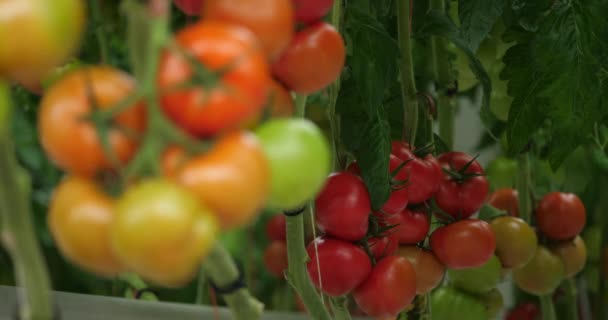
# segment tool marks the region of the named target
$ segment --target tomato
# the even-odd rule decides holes
[[[463,314],[466,314],[466,320],[487,320],[488,318],[486,308],[483,303],[473,296],[450,287],[441,287],[434,291],[431,296],[431,300],[432,320],[459,320],[463,319]]]
[[[504,211],[511,216],[519,217],[519,211],[518,194],[517,190],[510,188],[503,188],[497,190],[490,195],[488,199],[488,204],[496,208]]]
[[[83,268],[101,276],[112,277],[126,270],[111,250],[109,234],[111,224],[115,214],[113,200],[102,192],[92,181],[73,176],[65,179],[58,185],[53,194],[50,204],[49,213],[47,219],[50,231],[60,252],[70,261]]]
[[[282,117],[289,117],[293,115],[295,108],[294,101],[289,91],[281,84],[276,81],[271,81],[271,87],[269,97],[271,102],[270,103],[270,112],[271,116],[275,118]]]
[[[320,191],[331,168],[331,154],[329,146],[321,131],[310,121],[303,119],[275,119],[265,123],[257,129],[256,133],[261,142],[270,164],[271,172],[271,194],[268,203],[274,209],[292,209],[303,204],[307,200],[311,199]]]
[[[539,295],[544,295],[553,292],[559,285],[564,278],[565,274],[564,266],[560,258],[549,251],[546,247],[539,245],[533,258],[529,263],[522,267],[513,271],[513,275],[514,283],[522,290],[530,294]]]
[[[496,319],[499,313],[504,305],[504,301],[503,297],[501,293],[498,289],[494,288],[490,292],[483,295],[481,299],[485,306],[488,317],[488,319]]]
[[[408,188],[409,194],[409,202],[416,204],[421,203],[429,199],[437,190],[442,177],[442,171],[440,166],[436,159],[431,154],[421,158],[416,156],[407,143],[399,141],[392,141],[392,153],[403,161],[407,161],[404,167],[408,173],[410,188]]]
[[[451,269],[462,269],[479,267],[486,263],[492,256],[496,247],[496,240],[489,224],[483,221],[474,219],[464,220],[445,226],[437,228],[430,237],[430,244],[433,251],[439,260],[447,267]]]
[[[539,318],[540,314],[540,308],[536,304],[527,302],[529,303],[524,303],[519,305],[513,309],[509,311],[507,315],[506,320],[535,320]]]
[[[185,27],[176,34],[176,41],[184,50],[212,72],[223,71],[219,78],[202,84],[196,84],[194,88],[177,88],[180,84],[200,78],[194,76],[192,69],[184,57],[175,52],[166,52],[162,57],[159,68],[158,85],[163,91],[161,98],[161,105],[166,114],[187,132],[197,136],[209,136],[225,130],[237,127],[260,113],[265,104],[271,81],[267,63],[254,35],[243,27],[215,21],[204,21]]]
[[[438,161],[444,169],[455,171],[459,171],[470,162],[472,162],[463,175],[479,175],[477,176],[465,177],[462,179],[457,179],[447,174],[445,174],[435,195],[435,199],[438,207],[456,219],[463,219],[467,218],[480,209],[484,202],[489,188],[487,180],[483,175],[484,171],[480,164],[469,155],[461,152],[448,152],[439,156]]]
[[[472,294],[480,294],[487,293],[496,287],[499,282],[501,275],[501,267],[500,262],[497,257],[493,255],[489,260],[480,267],[456,270],[447,270],[448,278],[454,287],[461,289]]]
[[[2,0],[0,4],[0,53],[0,77],[5,77],[25,83],[36,83],[48,74],[52,68],[61,64],[75,52],[78,46],[85,27],[85,5],[83,0],[58,0],[50,2],[43,0]]]
[[[565,268],[565,277],[572,277],[582,271],[587,260],[587,251],[585,243],[581,237],[577,235],[573,240],[560,242],[551,246],[551,251],[560,258]]]
[[[273,241],[286,241],[286,222],[284,214],[277,214],[268,220],[266,224],[266,234],[268,238]]]
[[[390,256],[381,260],[374,266],[370,275],[353,293],[354,300],[361,309],[370,316],[375,317],[394,317],[409,305],[413,300],[416,294],[416,275],[414,269],[407,258],[396,256]]]
[[[315,220],[317,225],[321,231],[329,235],[343,240],[352,241],[358,241],[366,235],[368,228],[368,220],[371,209],[371,205],[369,196],[366,186],[360,178],[352,174],[346,172],[332,173],[328,178],[322,190],[317,197],[315,203]]]
[[[579,234],[583,229],[586,221],[586,213],[584,205],[576,195],[571,193],[551,192],[542,198],[536,210],[536,219],[537,225],[540,231],[549,238],[555,240],[565,240],[573,238]]]
[[[332,7],[334,0],[292,0],[294,4],[295,8],[295,15],[296,21],[301,23],[308,24],[315,22],[323,18],[329,12]]]
[[[378,261],[385,257],[393,255],[396,251],[399,245],[398,241],[392,233],[391,235],[369,239],[368,244],[374,257]]]
[[[284,278],[284,272],[288,267],[287,246],[285,242],[281,241],[272,241],[269,245],[264,252],[263,258],[264,264],[269,273],[279,278]]]
[[[185,187],[198,197],[202,203],[214,212],[218,218],[223,229],[227,229],[241,227],[250,223],[255,219],[266,202],[270,189],[270,170],[268,161],[257,138],[253,134],[244,132],[233,132],[221,138],[208,153],[197,156],[185,163],[177,173],[176,180],[179,184]]]
[[[345,46],[343,38],[332,25],[322,22],[318,22],[298,32],[281,56],[272,67],[275,77],[292,90],[300,94],[310,94],[325,88],[337,79],[340,75],[345,63]]]
[[[430,217],[425,213],[411,210],[406,208],[401,212],[395,215],[383,216],[382,224],[389,226],[396,226],[389,231],[394,232],[400,244],[415,244],[425,240],[430,230]]]
[[[537,237],[535,232],[526,222],[519,218],[504,216],[495,219],[491,221],[491,227],[496,239],[496,254],[504,268],[518,268],[527,264],[533,257],[537,248]]]
[[[139,183],[129,188],[118,200],[116,206],[116,215],[110,230],[112,247],[117,255],[129,268],[154,284],[170,287],[179,287],[185,285],[196,276],[201,262],[215,243],[218,230],[218,222],[211,212],[200,204],[197,198],[182,187],[162,179],[150,179]]]
[[[488,181],[489,180],[492,191],[503,188],[513,188],[515,187],[518,174],[518,165],[516,160],[511,159],[503,157],[497,157],[489,163],[485,170]]]
[[[135,86],[133,79],[128,75],[116,69],[109,67],[94,66],[81,69],[72,72],[65,76],[48,89],[42,99],[38,116],[38,129],[42,146],[49,158],[62,169],[81,176],[92,176],[102,170],[113,168],[112,162],[104,152],[98,132],[93,124],[82,119],[92,114],[95,107],[102,109],[112,108],[133,93]],[[110,126],[107,137],[110,148],[120,162],[125,163],[131,158],[136,149],[136,141],[126,135],[124,131],[114,126]],[[136,133],[141,133],[145,128],[145,110],[142,105],[136,105],[119,114],[113,119],[116,125],[130,130]],[[93,94],[96,107],[89,97],[89,91]]]
[[[199,16],[201,13],[204,0],[174,0],[176,7],[180,9],[184,14],[191,16]]]
[[[432,290],[438,286],[443,278],[445,273],[445,268],[438,260],[434,254],[430,251],[411,245],[409,246],[403,246],[398,249],[396,254],[408,259],[412,265],[416,273],[416,288],[417,294],[422,295]]]
[[[341,296],[347,294],[360,285],[368,276],[372,270],[371,262],[364,250],[357,246],[348,242],[336,239],[325,237],[319,237],[307,246],[308,255],[310,259],[307,263],[307,270],[313,284],[324,293],[331,296]]]

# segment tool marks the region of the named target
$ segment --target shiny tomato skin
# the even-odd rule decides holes
[[[92,66],[73,71],[65,76],[46,91],[42,99],[38,116],[38,130],[43,149],[51,160],[62,169],[80,176],[90,177],[104,170],[113,169],[114,166],[104,151],[98,132],[93,124],[82,119],[92,114],[95,107],[88,94],[90,88],[98,108],[103,109],[111,108],[128,97],[135,90],[135,82],[130,76],[112,67],[100,66]],[[135,105],[117,115],[114,119],[116,126],[111,126],[108,131],[108,140],[110,148],[122,164],[126,163],[133,155],[137,146],[136,140],[127,136],[118,126],[129,129],[135,133],[142,133],[146,127],[145,110],[142,105]]]
[[[515,284],[522,290],[530,294],[537,295],[544,295],[552,293],[557,288],[564,278],[565,274],[565,269],[561,259],[544,246],[539,245],[535,255],[529,263],[522,267],[513,271],[513,279]]]
[[[441,282],[446,272],[445,268],[431,251],[412,245],[402,246],[397,250],[396,256],[397,255],[404,257],[408,259],[412,265],[416,273],[416,290],[419,295],[425,294],[438,286]]]
[[[543,197],[539,203],[536,210],[536,220],[538,228],[544,235],[553,240],[565,240],[573,238],[579,234],[584,228],[586,220],[586,210],[581,200],[573,193],[551,192]]]
[[[174,0],[176,7],[180,9],[183,13],[189,16],[199,16],[201,13],[204,0]]]
[[[263,259],[266,270],[270,273],[276,277],[280,278],[284,278],[284,272],[288,267],[287,246],[285,242],[281,241],[272,241],[268,246],[264,252]]]
[[[212,72],[230,66],[229,71],[223,73],[214,87],[197,85],[193,88],[175,88],[193,77],[193,72],[185,59],[177,52],[165,52],[161,59],[157,81],[162,92],[161,105],[165,113],[182,128],[193,135],[203,137],[209,136],[240,126],[260,113],[266,102],[271,79],[265,57],[258,45],[255,36],[246,28],[215,21],[201,21],[176,32],[176,43]]]
[[[576,236],[573,240],[567,241],[562,241],[552,245],[550,250],[561,259],[565,268],[565,277],[574,277],[584,269],[587,259],[587,249],[584,241],[580,236]]]
[[[176,174],[176,181],[197,196],[203,204],[213,211],[225,230],[241,227],[249,224],[256,218],[265,204],[270,191],[270,170],[268,161],[258,140],[253,134],[242,131],[236,131],[221,137],[209,152],[197,156],[186,162]]]
[[[395,215],[384,216],[382,220],[382,224],[388,226],[394,225],[396,226],[389,231],[394,233],[400,244],[415,244],[425,240],[430,230],[430,219],[428,215],[422,212],[414,211],[407,208]]]
[[[308,24],[315,22],[321,19],[328,14],[333,4],[334,0],[293,0],[295,8],[295,15],[296,21],[301,23]]]
[[[353,292],[353,296],[358,306],[368,315],[373,317],[382,318],[394,317],[409,305],[413,300],[416,294],[416,276],[415,271],[408,259],[398,256],[389,256],[379,261],[373,268],[368,278]]]
[[[393,255],[396,251],[399,245],[398,241],[393,234],[381,237],[374,238],[368,239],[368,244],[375,259],[378,261],[385,257]]]
[[[518,194],[517,190],[510,188],[503,188],[495,191],[489,196],[488,200],[488,204],[498,209],[505,211],[509,216],[519,217],[519,211]]]
[[[328,86],[340,76],[345,62],[345,46],[343,38],[333,26],[324,22],[318,22],[296,33],[291,43],[276,62],[272,65],[273,75],[294,92],[301,94],[310,94],[318,91]]]
[[[479,210],[485,201],[489,188],[488,180],[483,176],[484,172],[482,167],[476,160],[466,170],[465,174],[478,174],[482,176],[471,177],[462,182],[457,181],[445,173],[437,191],[435,195],[435,199],[438,207],[456,219],[465,219],[469,217]],[[473,157],[465,153],[459,152],[448,152],[439,156],[438,160],[443,169],[458,171],[465,166],[468,162],[473,160]]]
[[[354,244],[341,240],[324,237],[319,237],[307,246],[308,255],[310,259],[307,263],[307,271],[314,285],[318,288],[325,294],[332,296],[341,296],[347,294],[360,285],[368,276],[372,270],[371,262],[364,250]]]
[[[114,207],[114,200],[104,194],[92,180],[71,176],[63,180],[54,191],[50,204],[47,220],[51,234],[60,252],[70,261],[82,268],[98,275],[110,278],[115,276],[122,272],[126,271],[126,267],[122,264],[112,251],[110,244],[110,227],[115,214]]]
[[[286,222],[284,214],[277,214],[271,218],[267,221],[265,230],[268,238],[272,241],[286,241]]]
[[[410,186],[409,190],[409,199],[410,203],[415,204],[421,203],[427,200],[433,196],[437,190],[442,177],[442,173],[441,168],[438,162],[431,154],[423,158],[418,158],[410,148],[408,143],[400,141],[393,141],[391,153],[403,161],[407,161],[404,167],[408,172]]]
[[[430,238],[430,244],[433,251],[439,260],[447,267],[451,269],[462,269],[480,267],[489,260],[492,256],[496,247],[496,239],[489,224],[484,221],[472,219],[462,220],[452,224],[438,228],[434,231]]]
[[[526,222],[519,218],[508,216],[504,216],[493,219],[490,223],[494,234],[496,238],[496,254],[500,260],[503,267],[509,269],[513,269],[521,267],[527,264],[533,257],[536,251],[538,239],[534,230]]]

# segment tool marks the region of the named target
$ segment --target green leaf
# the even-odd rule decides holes
[[[501,216],[505,216],[508,214],[504,211],[496,208],[490,205],[486,204],[484,204],[480,210],[478,219],[488,222],[492,220]]]
[[[459,0],[458,3],[460,27],[463,37],[469,44],[473,51],[476,51],[483,40],[487,37],[497,20],[501,15],[506,0]]]
[[[509,5],[505,14],[508,18],[526,30],[534,32],[538,30],[539,22],[548,9],[556,1],[552,0],[536,0],[532,1],[526,0],[509,0]]]

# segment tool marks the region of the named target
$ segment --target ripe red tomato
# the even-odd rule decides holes
[[[295,8],[295,13],[296,21],[301,23],[308,24],[315,22],[319,20],[325,16],[330,10],[333,4],[334,0],[293,0]]]
[[[492,256],[496,247],[496,239],[489,224],[481,220],[471,219],[469,220],[462,220],[452,224],[438,228],[433,233],[430,238],[430,244],[433,251],[439,260],[447,267],[451,269],[460,269],[480,267],[489,260]]]
[[[301,94],[310,94],[325,88],[338,78],[341,72],[345,62],[345,46],[343,38],[335,28],[329,24],[323,22],[319,22],[298,32],[290,44],[273,66],[273,72],[275,76],[291,90]]]
[[[269,240],[276,241],[286,241],[286,222],[284,214],[277,214],[268,220],[266,224],[266,233]]]
[[[431,251],[426,250],[412,245],[400,247],[397,252],[397,255],[407,258],[410,262],[415,270],[416,274],[416,288],[417,294],[421,295],[431,291],[439,285],[445,274],[445,268]]]
[[[463,174],[477,174],[481,176],[462,177],[464,179],[458,179],[445,173],[437,191],[435,195],[435,199],[438,206],[444,211],[457,219],[466,219],[481,208],[486,198],[489,188],[488,180],[483,176],[484,172],[483,169],[477,161],[473,161],[473,157],[467,154],[460,152],[448,152],[439,156],[438,161],[444,169],[455,171],[459,171],[468,163],[472,161],[471,165],[467,169]]]
[[[275,276],[280,278],[284,278],[284,272],[288,267],[287,247],[285,242],[281,241],[272,241],[269,245],[264,252],[263,260],[265,265],[268,272]]]
[[[540,314],[540,309],[537,304],[531,303],[523,303],[508,312],[506,320],[535,320],[539,318]]]
[[[576,195],[571,193],[551,192],[542,198],[536,210],[536,219],[537,225],[540,231],[549,238],[555,240],[565,240],[573,238],[581,232],[584,227],[586,220],[586,213],[584,205]]]
[[[385,257],[393,255],[396,251],[399,245],[399,243],[394,234],[390,234],[390,235],[382,237],[376,238],[372,238],[368,240],[368,244],[375,259],[378,261]]]
[[[488,204],[496,208],[507,212],[510,216],[519,217],[519,211],[518,194],[517,190],[510,188],[503,188],[497,190],[490,195],[488,199]]]
[[[368,315],[374,317],[394,317],[409,305],[413,300],[416,294],[416,274],[409,260],[403,257],[397,256],[391,256],[383,259],[375,265],[369,277],[353,292],[353,296],[358,306]]]
[[[416,156],[407,143],[400,141],[393,141],[391,153],[403,161],[407,161],[404,167],[408,174],[410,186],[409,190],[409,202],[415,204],[421,203],[432,197],[437,190],[443,176],[441,168],[437,160],[432,155],[428,155],[424,158],[420,158]]]
[[[317,225],[321,231],[329,235],[343,240],[352,241],[358,241],[366,235],[368,227],[368,220],[371,209],[370,199],[365,185],[360,178],[352,174],[345,172],[338,172],[330,175],[323,189],[315,200],[315,220]]]
[[[326,294],[332,296],[341,296],[347,294],[357,287],[367,278],[370,273],[372,268],[370,259],[362,248],[345,241],[324,237],[319,237],[307,246],[307,251],[310,259],[307,263],[307,271],[314,285]]]
[[[430,230],[430,219],[428,215],[423,212],[414,211],[406,208],[401,212],[394,215],[384,216],[382,219],[382,224],[387,226],[394,225],[396,226],[388,232],[394,232],[400,244],[415,244],[424,241]]]
[[[216,71],[230,67],[214,84],[197,85],[193,88],[176,88],[181,84],[194,79],[193,71],[186,59],[176,52],[167,52],[163,55],[159,68],[158,83],[163,92],[161,102],[163,109],[170,118],[191,134],[198,136],[209,136],[225,130],[237,127],[260,113],[266,101],[271,79],[265,57],[254,35],[243,27],[215,21],[204,21],[186,27],[176,34],[177,43],[185,50],[211,71]]]
[[[185,14],[191,16],[198,16],[201,14],[203,2],[205,0],[174,0],[175,5]]]
[[[294,8],[291,0],[215,0],[211,1],[205,1],[202,11],[202,18],[206,20],[215,20],[234,24],[245,27],[252,31],[259,40],[269,61],[276,60],[289,44],[293,36],[295,27],[294,14]]]

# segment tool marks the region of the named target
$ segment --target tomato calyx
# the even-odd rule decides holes
[[[475,172],[471,173],[467,173],[468,169],[472,164],[476,163],[476,159],[480,156],[478,155],[475,156],[463,166],[459,169],[454,168],[450,162],[450,168],[442,168],[442,171],[447,175],[454,181],[459,184],[461,184],[475,177],[484,176],[484,174]]]
[[[391,178],[389,183],[391,188],[391,190],[395,191],[400,190],[407,188],[410,184],[409,181],[409,177],[405,179],[396,179],[396,178],[400,173],[403,168],[410,162],[414,160],[415,159],[411,159],[404,161],[401,163],[393,170],[390,173]]]
[[[433,153],[435,149],[435,144],[433,143],[429,143],[429,144],[413,149],[412,151],[416,157],[423,159],[427,156]]]

